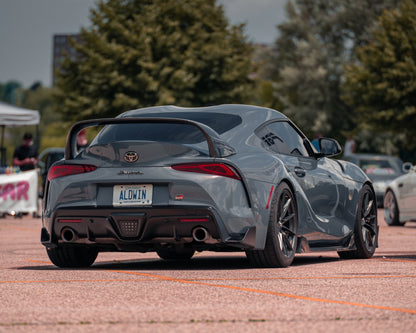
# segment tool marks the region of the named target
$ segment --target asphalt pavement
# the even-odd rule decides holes
[[[51,264],[44,248],[40,243],[41,220],[27,215],[20,219],[9,216],[0,220],[0,332],[231,332],[324,332],[416,332],[416,222],[409,222],[403,227],[388,227],[379,209],[379,223],[380,227],[379,246],[373,258],[365,260],[341,260],[335,252],[322,252],[297,255],[292,266],[282,269],[257,269],[250,266],[243,253],[199,253],[187,263],[162,261],[153,253],[100,253],[94,265],[88,269],[59,269]]]

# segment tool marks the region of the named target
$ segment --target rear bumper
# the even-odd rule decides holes
[[[97,246],[100,250],[117,251],[136,251],[143,252],[152,251],[159,246],[168,244],[192,247],[196,250],[210,250],[221,249],[225,247],[238,248],[255,248],[255,227],[247,228],[240,234],[229,235],[217,213],[210,207],[189,207],[129,208],[116,209],[112,208],[89,209],[82,208],[60,209],[56,210],[50,217],[44,217],[41,238],[42,244],[47,247],[53,247],[58,245],[78,245]]]

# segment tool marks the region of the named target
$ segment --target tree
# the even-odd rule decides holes
[[[343,86],[344,98],[355,110],[354,114],[369,128],[384,133],[392,133],[403,140],[406,147],[410,149],[416,147],[414,139],[414,130],[416,126],[416,2],[412,0],[404,0],[398,8],[391,11],[384,11],[379,20],[379,26],[374,32],[374,40],[370,43],[357,49],[357,62],[346,66],[346,80]]]
[[[66,124],[62,120],[62,115],[54,111],[59,106],[55,105],[54,96],[56,88],[52,88],[42,87],[41,84],[35,83],[29,89],[25,91],[25,100],[24,107],[35,110],[38,110],[40,114],[39,136],[36,140],[38,145],[39,151],[49,147],[64,147],[65,145],[67,134],[70,124]]]
[[[251,49],[243,32],[244,25],[229,26],[222,7],[216,4],[216,0],[107,0],[100,0],[97,5],[97,9],[91,11],[92,27],[81,30],[79,43],[72,42],[77,54],[74,58],[67,57],[62,64],[57,81],[59,109],[67,120],[77,120],[86,118],[111,117],[127,109],[166,104],[175,104],[183,106],[201,106],[222,103],[237,103],[245,101],[252,85],[249,75],[251,71],[250,53]]]
[[[302,128],[306,128],[309,135],[313,132],[318,132],[341,139],[345,139],[346,135],[354,129],[356,125],[355,119],[351,115],[351,108],[340,98],[341,92],[340,88],[344,73],[344,63],[354,59],[356,47],[368,43],[370,29],[376,21],[383,8],[390,8],[399,1],[395,0],[296,0],[287,2],[286,9],[288,20],[277,27],[280,33],[275,45],[274,73],[275,93],[284,104],[283,111],[294,119]]]
[[[281,109],[281,102],[274,94],[272,74],[273,70],[273,46],[266,44],[253,44],[253,52],[251,56],[253,67],[253,71],[250,76],[255,80],[255,87],[252,96],[251,104],[262,105],[262,106],[279,110]]]
[[[21,106],[23,101],[24,89],[20,83],[12,80],[13,81],[9,81],[5,84],[1,86],[3,87],[0,90],[1,94],[0,99],[1,100],[13,105]]]

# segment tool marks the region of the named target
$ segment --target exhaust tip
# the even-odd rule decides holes
[[[192,234],[194,240],[199,242],[203,242],[207,240],[209,238],[209,234],[207,230],[208,229],[206,229],[202,227],[198,227],[193,229]]]
[[[64,242],[71,242],[75,240],[76,239],[76,235],[74,231],[72,229],[68,228],[64,228],[61,233],[61,237]]]

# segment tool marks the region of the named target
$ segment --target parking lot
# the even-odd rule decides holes
[[[416,332],[416,223],[410,222],[404,227],[389,227],[385,224],[381,209],[379,212],[379,247],[374,257],[368,260],[341,260],[335,252],[322,252],[297,255],[292,266],[282,269],[256,269],[249,266],[244,253],[199,253],[188,263],[162,261],[153,253],[100,253],[91,269],[59,269],[51,264],[40,241],[41,220],[26,216],[20,219],[9,217],[0,220],[0,332],[82,331],[95,332],[164,332],[168,331],[197,332],[227,331],[252,332],[262,330],[268,332],[376,332]]]

